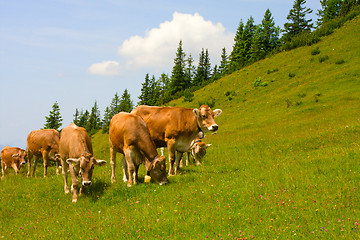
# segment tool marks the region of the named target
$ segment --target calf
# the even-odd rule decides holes
[[[149,176],[150,173],[151,178],[161,185],[168,183],[166,176],[165,156],[159,156],[154,143],[151,139],[149,131],[144,121],[140,117],[130,113],[120,112],[113,117],[110,123],[109,130],[109,137],[112,173],[111,181],[115,183],[116,152],[123,153],[125,157],[123,161],[124,181],[128,181],[128,186],[130,187],[138,182],[138,171],[140,163],[144,163]]]
[[[57,130],[51,129],[45,129],[41,130],[35,130],[30,133],[27,138],[27,143],[28,165],[28,170],[27,177],[33,176],[34,178],[37,163],[39,158],[43,157],[44,171],[44,178],[47,174],[47,169],[49,160],[55,161],[56,167],[56,173],[59,174],[60,153],[58,155],[59,149],[59,144],[60,136]],[[34,160],[32,174],[31,171],[31,161],[33,156],[35,157]]]
[[[205,155],[206,153],[206,149],[211,146],[211,144],[207,144],[200,139],[195,139],[192,143],[191,149],[191,153],[190,150],[187,154],[186,166],[187,165],[188,165],[190,158],[190,154],[196,165],[201,165],[202,159]]]
[[[26,157],[27,155],[25,150],[17,147],[13,147],[5,146],[1,151],[1,157],[2,177],[3,180],[5,176],[7,168],[12,167],[15,171],[16,174],[18,174],[20,170],[21,166],[26,164]]]
[[[65,186],[64,187],[65,193],[69,193],[69,189],[67,181],[67,173],[69,168],[72,181],[71,190],[73,194],[72,201],[77,203],[78,195],[77,191],[78,183],[78,177],[80,174],[81,180],[80,195],[83,190],[83,186],[87,186],[91,184],[92,175],[94,167],[94,165],[103,166],[107,162],[104,160],[96,160],[93,156],[93,152],[91,140],[84,128],[76,126],[73,122],[71,124],[63,129],[61,133],[59,146],[59,150],[61,158],[62,168],[62,172],[64,179]]]

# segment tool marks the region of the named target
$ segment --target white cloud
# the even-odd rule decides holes
[[[116,76],[121,74],[121,67],[119,63],[115,61],[104,61],[102,62],[93,64],[88,68],[88,72],[91,74],[98,75],[112,76]]]
[[[127,67],[131,68],[150,67],[168,67],[173,65],[173,60],[175,57],[177,48],[180,40],[183,40],[183,49],[186,54],[191,53],[193,58],[197,59],[202,48],[209,50],[210,61],[218,63],[220,59],[222,47],[226,47],[227,53],[230,53],[233,42],[234,34],[227,32],[221,23],[214,24],[213,22],[207,21],[196,12],[194,15],[175,12],[171,21],[166,21],[160,24],[158,28],[154,28],[146,32],[144,37],[138,36],[134,36],[129,39],[124,41],[118,50],[118,54],[125,59]]]

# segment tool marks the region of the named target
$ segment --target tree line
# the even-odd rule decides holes
[[[315,27],[312,19],[307,19],[308,14],[313,13],[310,8],[305,7],[306,0],[294,0],[294,4],[287,17],[287,21],[282,29],[275,24],[271,11],[267,9],[260,24],[256,24],[251,16],[245,23],[241,20],[236,32],[231,53],[228,55],[225,48],[222,49],[220,65],[212,68],[208,49],[202,49],[199,55],[199,62],[195,67],[194,60],[190,53],[187,57],[183,49],[183,42],[180,40],[176,53],[172,70],[170,75],[163,73],[158,79],[153,75],[146,74],[145,79],[142,85],[138,104],[162,106],[174,99],[184,96],[184,101],[192,101],[194,91],[224,76],[280,51],[289,50],[300,46],[309,45],[319,41],[321,37],[332,33],[333,29],[340,27],[343,22],[347,20],[346,16],[354,17],[349,13],[354,9],[358,11],[354,15],[359,14],[360,0],[320,0],[321,6],[317,13],[318,18]],[[77,125],[85,128],[91,135],[101,129],[107,133],[111,118],[120,111],[130,112],[135,107],[126,88],[120,98],[116,92],[110,104],[105,110],[102,119],[96,100],[90,111],[76,108],[73,121]],[[56,101],[46,119],[45,128],[60,129],[62,122],[59,105]]]

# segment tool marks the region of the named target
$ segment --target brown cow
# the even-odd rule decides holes
[[[16,174],[18,174],[20,170],[21,166],[26,164],[26,157],[27,155],[25,150],[17,147],[13,147],[5,146],[1,151],[1,157],[2,177],[3,180],[5,176],[7,168],[12,167],[15,171]]]
[[[223,112],[219,109],[212,111],[208,105],[203,105],[198,109],[193,109],[178,107],[159,107],[142,105],[135,108],[131,113],[141,116],[149,128],[150,134],[157,147],[168,147],[170,164],[169,175],[172,175],[177,173],[179,169],[179,163],[182,157],[183,153],[189,151],[192,141],[199,135],[203,136],[204,132],[211,131],[216,131],[218,127],[213,118],[220,115]],[[177,151],[175,172],[174,170],[175,152]]]
[[[159,156],[154,143],[151,139],[149,131],[144,121],[139,116],[129,113],[121,112],[113,116],[110,123],[109,132],[110,152],[111,158],[112,174],[111,181],[115,182],[116,153],[119,152],[124,154],[125,158],[123,159],[124,181],[128,181],[128,186],[130,187],[138,182],[138,171],[140,163],[144,163],[145,166],[152,179],[161,185],[168,183],[166,176],[165,156]]]
[[[47,174],[47,169],[49,160],[55,161],[56,165],[56,173],[59,174],[59,169],[58,169],[60,161],[59,146],[60,135],[57,130],[51,129],[44,129],[42,130],[35,130],[30,133],[27,138],[27,143],[28,165],[28,170],[27,177],[35,176],[36,166],[39,158],[43,157],[44,171],[44,178]],[[33,156],[35,157],[34,160],[32,174],[31,171],[31,161]]]
[[[91,140],[84,128],[76,126],[73,122],[71,124],[63,129],[61,133],[59,147],[60,157],[61,155],[62,171],[65,185],[64,187],[65,193],[69,193],[69,189],[67,181],[67,173],[69,168],[72,181],[71,190],[73,194],[72,201],[77,203],[78,195],[77,191],[78,183],[78,177],[80,172],[81,180],[80,195],[83,190],[83,186],[87,186],[91,184],[92,175],[93,171],[95,165],[103,166],[106,162],[105,160],[96,160],[93,156],[93,152]]]

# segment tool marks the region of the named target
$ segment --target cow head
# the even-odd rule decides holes
[[[198,109],[193,109],[193,111],[196,117],[198,126],[203,132],[211,131],[215,131],[218,130],[218,126],[215,121],[214,118],[218,116],[222,113],[222,110],[220,109],[215,109],[213,112],[211,109],[208,105],[203,105]]]
[[[21,166],[25,165],[26,164],[26,160],[27,154],[25,150],[22,149],[17,152],[17,153],[12,155],[13,161],[14,159],[13,164],[12,166],[16,173],[18,174],[20,170]]]
[[[105,160],[97,160],[89,153],[85,153],[79,158],[70,158],[66,160],[67,163],[75,166],[75,168],[79,169],[82,179],[82,184],[83,186],[87,186],[91,184],[92,175],[93,171],[95,165],[102,166],[107,163],[106,162]]]
[[[148,172],[150,172],[150,174],[151,178],[155,180],[155,182],[159,183],[160,185],[164,185],[168,183],[166,168],[166,163],[165,165],[166,157],[164,156],[158,156],[151,162],[147,160],[145,162],[145,166]]]

